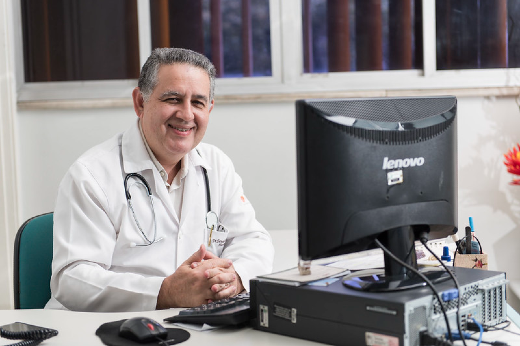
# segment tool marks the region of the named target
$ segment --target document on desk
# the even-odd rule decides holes
[[[177,322],[173,324],[180,327],[191,330],[200,331],[209,331],[217,329],[220,329],[225,327],[224,325],[220,326],[214,326],[206,324],[197,324],[183,323],[179,323]]]
[[[363,256],[353,257],[347,258],[332,262],[327,264],[327,266],[340,268],[347,269],[351,271],[370,269],[377,268],[384,268],[384,257],[382,252],[378,251],[372,251]]]
[[[319,265],[311,265],[311,274],[307,275],[300,275],[298,267],[275,273],[259,276],[258,279],[294,286],[298,286],[310,283],[316,281],[348,274],[350,271],[341,268]]]

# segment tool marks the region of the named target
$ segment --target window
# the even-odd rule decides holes
[[[238,77],[271,76],[270,22],[269,13],[269,0],[192,0],[188,1],[180,0],[150,0],[150,6],[152,29],[152,48],[163,47],[181,47],[188,48],[206,55],[215,65],[218,77]]]
[[[128,79],[137,78],[139,74],[139,49],[137,23],[137,0],[87,0],[53,0],[41,1],[24,0],[21,2],[22,10],[25,82],[73,81],[119,79]]]
[[[137,0],[56,0],[38,1],[22,0],[25,76],[25,82],[89,80],[134,79],[139,75],[139,52],[137,6]],[[216,65],[219,77],[271,76],[269,0],[150,0],[150,15],[152,48],[163,47],[180,47],[192,49],[208,56]]]
[[[106,99],[108,104],[123,104],[135,86],[140,67],[154,47],[186,47],[203,53],[214,62],[218,73],[216,97],[228,100],[283,100],[307,97],[383,96],[422,93],[452,93],[460,89],[479,95],[499,95],[516,94],[520,81],[520,2],[516,0],[192,0],[48,0],[44,1],[16,0],[20,2],[18,17],[22,38],[16,59],[24,62],[24,75],[18,76],[19,102],[45,100]]]
[[[457,0],[459,1],[436,1],[437,56],[437,68],[441,70],[520,67],[520,3],[516,0],[491,0],[469,1]]]
[[[304,73],[417,69],[422,69],[422,0],[302,0],[302,27],[304,66]],[[436,31],[436,57],[438,70],[449,70],[520,67],[520,40],[516,39],[520,34],[520,5],[517,0],[482,0],[478,1],[456,0],[435,1]]]
[[[421,0],[303,0],[302,23],[304,45],[304,72],[308,73],[331,72],[418,69],[422,67],[422,13]]]

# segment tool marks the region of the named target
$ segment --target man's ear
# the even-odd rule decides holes
[[[144,113],[144,99],[140,90],[137,86],[133,91],[132,94],[134,109],[134,110],[136,114],[140,119],[143,115]]]
[[[214,106],[214,99],[212,99],[210,105],[208,113],[212,113],[211,112]]]

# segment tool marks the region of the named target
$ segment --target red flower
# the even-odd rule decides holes
[[[508,172],[516,175],[520,175],[520,144],[517,144],[517,147],[514,147],[507,152],[504,156],[506,161],[504,161],[505,166],[506,164],[507,170]],[[520,179],[513,179],[513,181],[509,184],[520,185]]]

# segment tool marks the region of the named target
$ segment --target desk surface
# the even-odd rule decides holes
[[[18,321],[59,330],[59,335],[42,343],[41,345],[87,345],[91,346],[103,345],[101,341],[95,334],[96,329],[103,323],[139,316],[150,317],[162,323],[163,319],[176,314],[179,309],[157,311],[124,313],[90,313],[50,310],[0,310],[0,326]],[[282,345],[286,346],[299,345],[319,345],[314,342],[255,330],[251,328],[236,329],[232,328],[226,328],[201,332],[190,330],[191,338],[182,345],[217,345],[236,346]],[[506,342],[511,346],[520,346],[520,336],[503,331],[485,332],[483,340],[490,341],[501,341]],[[520,334],[520,330],[513,322],[508,329]],[[6,345],[14,343],[12,340],[0,339],[0,345]],[[476,342],[468,341],[467,345],[476,345]],[[163,323],[167,327],[174,327],[174,325]]]
[[[59,334],[41,344],[50,346],[57,345],[85,345],[94,346],[103,344],[95,333],[98,327],[104,323],[140,316],[153,318],[168,328],[177,326],[167,323],[163,323],[164,318],[177,314],[179,309],[145,312],[115,313],[90,313],[53,310],[0,310],[0,326],[17,321],[59,330]],[[269,345],[282,344],[286,346],[297,345],[317,345],[317,343],[299,339],[257,331],[251,328],[226,328],[200,332],[190,330],[190,339],[182,344],[187,345],[224,345],[228,346]],[[0,345],[6,345],[14,343],[12,340],[0,339]]]

